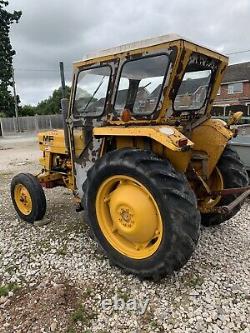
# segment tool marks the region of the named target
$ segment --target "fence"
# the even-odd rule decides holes
[[[239,111],[243,112],[243,116],[240,121],[240,124],[249,124],[250,122],[250,106],[248,105],[229,105],[227,106],[214,106],[212,110],[211,115],[216,118],[219,118],[225,120],[233,113]]]
[[[54,115],[39,115],[23,117],[18,117],[18,123],[16,118],[0,118],[0,136],[6,136],[13,135],[17,134],[18,130],[18,124],[19,126],[20,132],[26,132],[28,133],[37,132],[41,130],[63,128],[63,119],[61,114]]]

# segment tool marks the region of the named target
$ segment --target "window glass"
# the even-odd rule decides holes
[[[127,62],[123,65],[116,98],[115,107],[115,112],[120,113],[125,109],[129,109],[133,114],[142,115],[153,113],[157,106],[159,100],[166,71],[169,64],[169,59],[167,55],[158,55],[156,56],[143,58]]]
[[[238,83],[229,84],[228,87],[228,94],[241,93],[243,92],[243,84],[242,82],[238,82]]]
[[[79,115],[90,116],[98,116],[102,114],[104,110],[108,88],[111,71],[110,66],[101,67],[85,70],[80,72],[78,76],[76,93],[75,98],[75,107],[74,112]]]
[[[211,70],[204,70],[186,71],[184,77],[180,86],[174,102],[174,109],[178,111],[187,110],[194,110],[202,108],[206,99],[209,85],[211,77]]]

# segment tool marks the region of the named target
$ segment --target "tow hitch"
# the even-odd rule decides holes
[[[234,188],[224,189],[220,191],[213,191],[209,194],[213,197],[215,197],[219,195],[221,196],[225,196],[234,194],[238,194],[242,193],[237,198],[228,205],[226,206],[222,206],[214,207],[213,212],[215,212],[223,214],[230,214],[235,208],[236,207],[250,195],[250,186],[246,186],[248,187],[236,188]]]

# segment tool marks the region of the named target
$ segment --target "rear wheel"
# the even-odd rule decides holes
[[[25,221],[29,223],[34,223],[32,222],[40,220],[44,217],[46,210],[46,200],[44,192],[42,187],[36,177],[31,174],[20,173],[13,178],[11,184],[11,195],[14,206],[19,216]]]
[[[244,187],[248,185],[248,175],[237,153],[228,146],[227,146],[224,151],[218,163],[217,168],[221,177],[222,175],[222,188],[214,189],[212,190],[219,190],[225,188],[233,188]],[[216,213],[202,214],[202,225],[208,226],[217,225],[229,219],[235,215],[241,208],[241,204],[239,204],[229,215]],[[228,196],[217,198],[219,199],[216,203],[217,206],[227,205],[234,201],[238,194],[233,194]],[[221,183],[218,180],[217,182],[220,188]]]
[[[185,177],[174,170],[170,163],[166,160],[161,160],[150,152],[133,149],[123,149],[110,152],[96,162],[88,173],[84,202],[86,214],[95,235],[104,250],[112,262],[129,272],[144,278],[151,278],[158,279],[169,273],[181,268],[191,256],[198,241],[200,230],[200,215],[197,209],[195,197]]]

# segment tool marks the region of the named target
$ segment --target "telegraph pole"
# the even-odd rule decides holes
[[[17,126],[17,132],[20,132],[20,127],[18,113],[18,107],[17,98],[16,91],[15,80],[14,73],[14,69],[12,66],[12,73],[13,89],[14,98],[15,108],[15,114]]]

